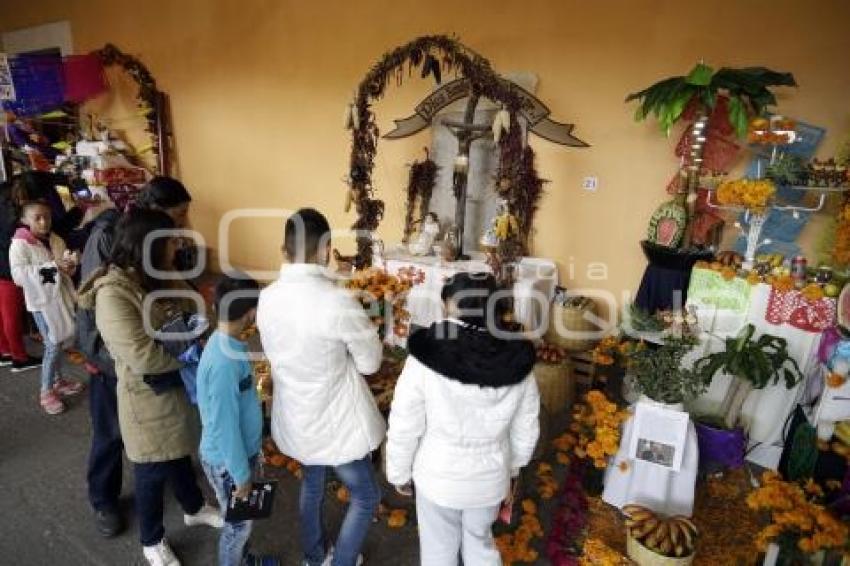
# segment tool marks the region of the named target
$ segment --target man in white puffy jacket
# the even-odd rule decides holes
[[[502,501],[508,497],[512,480],[530,460],[539,436],[539,393],[532,371],[536,356],[533,345],[528,340],[499,338],[491,330],[498,326],[497,284],[491,275],[458,274],[447,283],[442,293],[450,318],[414,333],[408,342],[409,356],[396,387],[390,417],[387,450],[387,478],[402,493],[409,493],[411,480],[415,486],[422,566],[455,566],[462,554],[464,566],[489,566],[502,564],[490,531]],[[497,313],[489,322],[484,313]]]
[[[382,347],[377,332],[361,305],[351,293],[337,285],[327,270],[330,248],[330,226],[322,214],[312,209],[301,209],[286,221],[284,249],[288,262],[282,267],[279,278],[260,294],[257,322],[264,350],[270,362],[274,386],[272,417],[272,437],[281,451],[304,465],[300,502],[300,521],[302,548],[307,566],[354,566],[359,563],[360,549],[380,500],[380,492],[369,455],[384,441],[385,423],[362,375],[375,373],[381,365]],[[325,543],[321,517],[326,475],[329,467],[351,492],[351,502],[332,553]]]

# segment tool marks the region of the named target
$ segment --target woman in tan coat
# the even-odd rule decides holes
[[[155,278],[144,269],[144,254],[149,253],[149,262],[158,271],[172,271],[175,248],[174,238],[156,237],[146,250],[146,237],[156,230],[173,230],[175,222],[164,212],[149,210],[135,210],[118,224],[111,256],[104,268],[95,272],[80,290],[80,306],[95,310],[96,325],[108,350],[114,358],[118,382],[118,408],[120,428],[128,458],[134,464],[136,504],[140,521],[140,537],[146,559],[153,566],[174,566],[180,564],[164,538],[163,517],[163,498],[165,483],[169,482],[185,513],[184,518],[187,525],[205,524],[221,528],[222,520],[217,510],[205,504],[197,484],[190,457],[196,447],[191,425],[191,410],[179,373],[180,363],[153,337],[153,333],[177,312],[187,310],[186,301],[152,300],[151,293],[167,290],[169,281]]]

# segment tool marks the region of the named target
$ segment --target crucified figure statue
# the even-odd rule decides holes
[[[455,161],[453,177],[453,191],[456,198],[455,224],[456,238],[458,243],[455,260],[464,260],[470,257],[463,252],[463,244],[469,168],[469,151],[472,142],[492,135],[492,127],[488,124],[474,124],[475,111],[479,98],[479,94],[471,93],[465,110],[463,122],[445,119],[441,121],[458,140],[458,154]]]

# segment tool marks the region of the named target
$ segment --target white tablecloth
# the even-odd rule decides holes
[[[408,296],[406,307],[410,313],[412,324],[425,327],[438,320],[444,318],[441,290],[446,280],[457,273],[492,272],[490,266],[486,263],[482,254],[472,254],[472,259],[465,261],[445,262],[435,256],[414,256],[405,254],[393,253],[384,258],[383,266],[389,273],[394,274],[401,268],[412,267],[422,270],[425,274],[425,282],[412,288]],[[517,281],[513,287],[515,318],[528,329],[533,330],[548,323],[548,309],[558,282],[558,272],[555,263],[550,260],[530,257],[520,259]],[[541,335],[546,331],[545,326],[541,331]]]
[[[602,497],[604,501],[618,508],[628,504],[637,504],[642,505],[660,514],[692,516],[696,480],[698,469],[698,446],[695,429],[693,422],[689,422],[682,463],[679,472],[673,471],[662,466],[631,457],[629,453],[633,431],[634,416],[625,422],[618,452],[608,467],[605,477],[605,486]],[[644,402],[657,404],[644,398]]]

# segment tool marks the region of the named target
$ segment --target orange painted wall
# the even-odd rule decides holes
[[[539,96],[551,107],[554,119],[577,122],[576,133],[594,146],[588,150],[570,150],[533,138],[540,174],[550,180],[538,219],[534,253],[558,260],[565,283],[571,286],[595,285],[618,294],[636,288],[645,263],[637,246],[652,210],[664,199],[663,187],[674,171],[673,141],[662,138],[654,125],[632,122],[633,106],[623,104],[624,95],[668,75],[684,73],[700,58],[716,66],[762,65],[794,72],[801,87],[780,92],[781,112],[830,129],[821,155],[830,155],[850,129],[850,3],[840,0],[717,0],[701,2],[657,0],[528,0],[521,2],[430,0],[293,1],[289,0],[43,0],[36,2],[0,0],[0,29],[6,30],[64,19],[71,20],[76,50],[87,51],[110,41],[143,59],[171,99],[180,175],[196,196],[192,222],[216,247],[219,218],[228,210],[240,207],[294,208],[309,204],[326,211],[336,227],[348,227],[354,216],[342,213],[344,177],[350,141],[341,124],[343,110],[360,78],[385,51],[423,33],[454,32],[501,71],[528,70],[540,75]],[[381,143],[374,180],[389,212],[381,231],[387,242],[400,239],[406,166],[429,139],[423,134],[413,139]],[[234,259],[243,266],[273,268],[279,263],[280,220],[234,223],[231,247]],[[376,106],[384,132],[395,118],[406,116],[431,85],[413,79]],[[603,262],[609,267],[606,281],[589,281],[586,271],[589,262]],[[598,175],[601,186],[596,194],[580,191],[580,181],[585,175]]]

